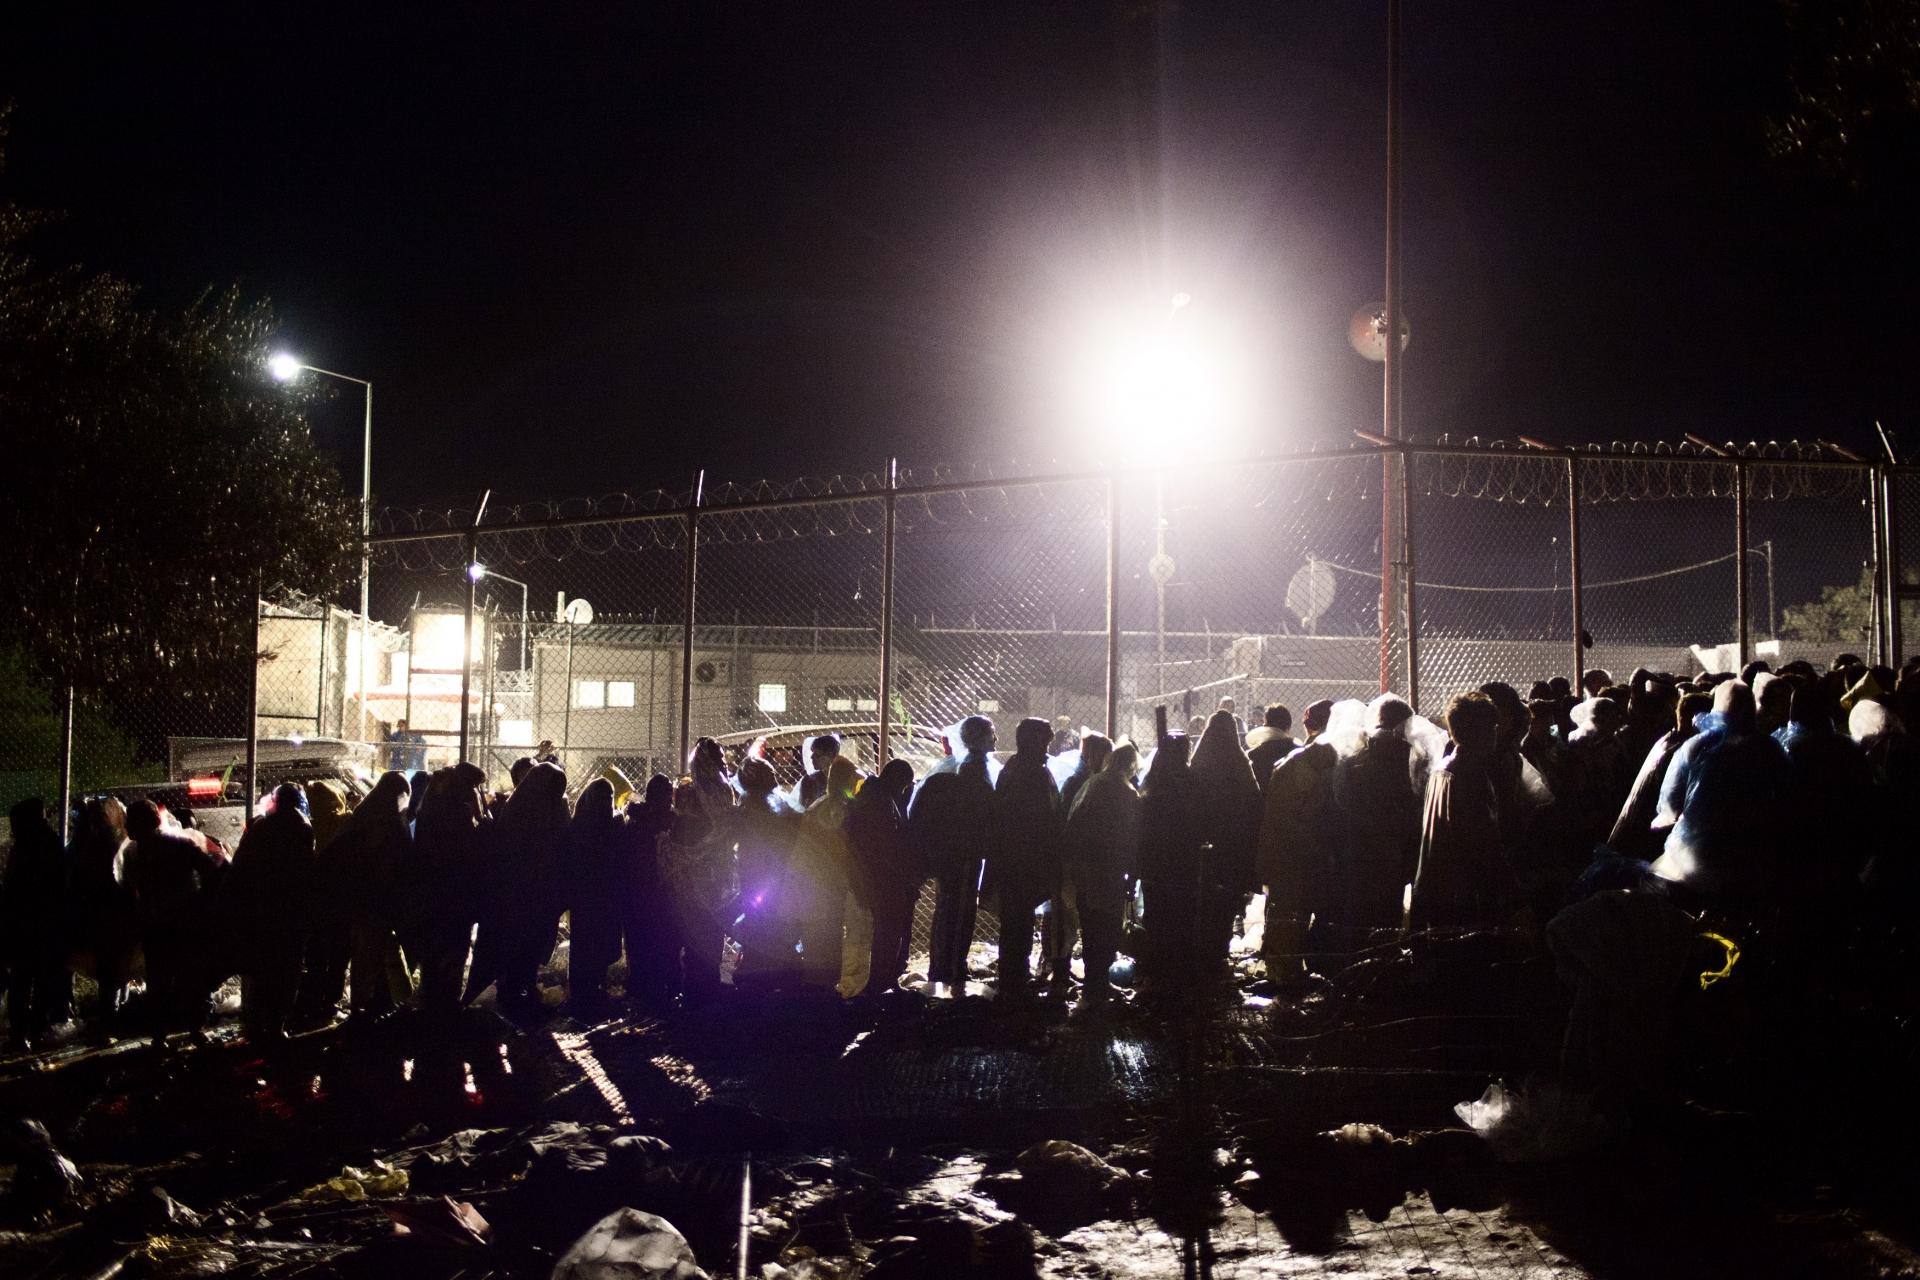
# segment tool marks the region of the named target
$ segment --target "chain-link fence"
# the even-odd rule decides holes
[[[194,789],[192,799],[242,802],[251,733],[256,793],[274,782],[473,759],[502,784],[514,759],[548,751],[578,780],[613,767],[634,780],[679,770],[689,740],[707,734],[740,749],[761,736],[784,782],[798,777],[808,735],[836,731],[865,769],[897,755],[924,769],[941,753],[943,731],[969,713],[992,715],[1008,748],[1014,722],[1030,715],[1147,739],[1160,705],[1178,729],[1230,699],[1250,726],[1265,706],[1406,691],[1431,715],[1459,690],[1497,678],[1519,686],[1585,669],[1731,670],[1752,657],[1825,663],[1842,650],[1890,662],[1920,629],[1920,473],[1810,447],[1553,450],[1429,444],[1090,474],[905,471],[790,485],[723,486],[466,512],[384,512],[371,542],[370,617],[345,603],[262,591],[257,668],[211,696],[179,697],[164,689],[77,691],[72,706],[13,662],[0,773],[11,795],[58,796],[69,757],[71,796],[125,784]]]

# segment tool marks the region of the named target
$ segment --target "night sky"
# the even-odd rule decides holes
[[[1075,344],[1106,317],[1181,290],[1248,355],[1260,410],[1249,451],[1338,444],[1379,421],[1379,372],[1345,345],[1348,315],[1382,294],[1384,5],[1270,2],[1255,4],[840,4],[390,7],[374,16],[331,5],[152,6],[126,17],[93,5],[12,5],[0,23],[0,95],[15,101],[5,187],[17,200],[67,214],[45,251],[129,276],[166,303],[227,282],[275,303],[290,350],[377,383],[375,490],[386,499],[454,498],[489,484],[512,497],[682,486],[696,465],[729,479],[875,469],[890,452],[914,462],[1084,454],[1070,403]],[[1917,405],[1914,249],[1900,199],[1816,183],[1767,159],[1763,119],[1785,101],[1787,52],[1773,5],[1409,3],[1405,5],[1405,221],[1408,432],[1560,439],[1824,437],[1868,448],[1873,418],[1908,423]],[[358,399],[350,393],[317,413],[318,435],[357,474]]]

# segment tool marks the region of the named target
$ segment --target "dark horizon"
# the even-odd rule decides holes
[[[683,486],[696,466],[727,479],[876,470],[890,454],[914,462],[1088,456],[1067,388],[1081,337],[1113,314],[1181,291],[1243,350],[1259,427],[1236,452],[1336,447],[1379,422],[1379,369],[1347,348],[1347,317],[1381,296],[1384,18],[1372,8],[1086,6],[1055,10],[648,10],[514,22],[472,15],[322,19],[284,5],[195,14],[10,16],[0,28],[0,95],[14,100],[5,189],[23,204],[63,212],[42,252],[127,276],[168,305],[230,282],[275,304],[289,351],[375,382],[375,493],[384,501],[450,500],[489,487],[510,498]],[[1787,104],[1793,45],[1781,15],[1639,5],[1586,16],[1506,3],[1466,24],[1408,6],[1403,29],[1407,433],[1558,440],[1823,438],[1877,453],[1873,419],[1899,430],[1915,409],[1914,320],[1891,303],[1912,291],[1911,180],[1858,193],[1767,154],[1766,122]],[[316,436],[357,481],[360,399],[349,387],[314,413]]]

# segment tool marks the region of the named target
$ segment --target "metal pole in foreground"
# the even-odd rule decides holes
[[[248,670],[248,699],[249,709],[246,745],[244,824],[251,826],[257,797],[258,749],[258,696],[260,653],[259,645],[262,583],[261,574],[257,570],[250,605],[255,621],[251,658]]]
[[[889,457],[887,468],[883,546],[880,632],[881,659],[878,710],[877,764],[883,768],[890,761],[892,711],[891,702],[893,677],[891,625],[894,601],[895,548],[897,517],[898,457]]]
[[[1585,661],[1580,524],[1579,462],[1570,454],[1567,460],[1567,470],[1569,489],[1569,559],[1573,664],[1570,678],[1574,689],[1579,687]]]
[[[684,567],[684,607],[680,726],[678,768],[685,770],[691,747],[690,725],[697,573],[698,513],[704,491],[704,469],[695,474],[691,504],[687,508],[686,525],[687,550]]]
[[[1735,506],[1737,554],[1736,559],[1737,659],[1739,667],[1744,668],[1751,658],[1748,614],[1749,592],[1748,541],[1748,469],[1743,461],[1735,459]]]
[[[1105,732],[1110,741],[1117,739],[1117,729],[1120,677],[1119,582],[1119,541],[1117,481],[1110,476],[1107,481],[1107,663],[1105,697]]]
[[[1418,633],[1415,596],[1415,556],[1412,515],[1412,459],[1403,453],[1399,459],[1402,505],[1402,551],[1400,559],[1404,613],[1407,684],[1406,698],[1410,706],[1418,708]]]
[[[1400,0],[1387,0],[1385,235],[1385,332],[1383,336],[1383,435],[1392,442],[1401,439],[1400,358],[1401,305],[1399,283],[1399,160],[1398,153]],[[1407,466],[1405,454],[1383,454],[1380,634],[1380,691],[1389,691],[1392,676],[1391,645],[1401,610],[1396,560],[1406,513],[1395,510],[1403,495],[1393,469]]]
[[[65,685],[62,703],[61,740],[61,772],[60,776],[58,829],[63,847],[69,841],[72,791],[73,726],[75,706],[75,693],[73,685]]]
[[[461,761],[469,760],[470,732],[470,704],[472,668],[472,642],[477,583],[472,573],[468,572],[463,575],[466,580],[462,642],[461,689],[458,754]],[[465,563],[470,566],[476,562],[477,550],[477,533],[470,529],[465,542]]]
[[[358,630],[359,636],[356,683],[359,706],[359,740],[368,740],[367,710],[368,694],[366,675],[369,643],[370,550],[370,496],[372,405],[372,385],[370,381],[364,384],[365,399],[361,509],[361,551]]]

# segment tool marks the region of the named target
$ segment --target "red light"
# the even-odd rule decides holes
[[[187,794],[190,800],[204,800],[218,798],[222,792],[222,783],[218,777],[196,777],[188,780],[186,784]]]

